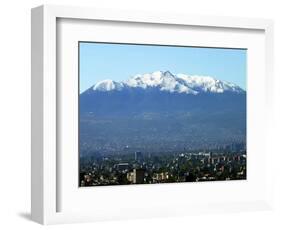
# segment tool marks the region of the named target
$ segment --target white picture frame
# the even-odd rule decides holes
[[[272,127],[271,118],[275,101],[273,90],[274,79],[273,74],[273,21],[264,19],[256,19],[223,17],[178,15],[150,12],[138,12],[107,10],[73,7],[45,5],[32,9],[32,166],[31,211],[33,220],[42,224],[51,224],[116,219],[137,218],[159,216],[184,215],[194,213],[199,213],[254,210],[272,209],[272,198],[273,172],[271,167],[272,153],[270,146],[270,136]],[[253,60],[251,66],[258,64],[261,71],[260,78],[263,82],[257,83],[250,96],[250,102],[256,102],[255,95],[264,102],[257,110],[251,109],[247,119],[253,119],[253,112],[262,112],[258,121],[263,125],[261,137],[251,134],[252,142],[261,138],[266,138],[264,143],[260,143],[265,153],[263,157],[258,157],[259,162],[265,162],[263,170],[266,172],[260,183],[263,188],[262,193],[257,192],[255,199],[249,200],[247,196],[240,195],[235,199],[224,199],[220,202],[216,199],[212,202],[197,202],[189,203],[169,200],[167,207],[155,202],[146,211],[144,207],[133,207],[130,201],[126,201],[124,207],[110,210],[110,204],[106,205],[107,209],[103,209],[100,203],[96,203],[96,207],[83,209],[85,202],[79,205],[78,195],[72,203],[68,203],[68,207],[80,207],[73,211],[65,210],[59,207],[61,196],[68,196],[66,191],[60,194],[59,189],[62,185],[58,175],[61,170],[57,154],[58,150],[58,114],[59,108],[58,98],[61,88],[57,85],[58,65],[58,24],[62,19],[74,21],[100,21],[110,24],[116,22],[128,23],[133,26],[134,23],[172,28],[180,26],[182,29],[186,26],[199,28],[203,30],[209,28],[223,30],[241,30],[244,34],[248,31],[258,31],[262,33],[262,39],[256,44],[263,44],[260,60]],[[173,195],[179,194],[187,188],[183,185],[161,185],[161,187],[154,189],[154,193],[166,191]],[[196,189],[209,189],[211,195],[216,189],[225,187],[223,183],[216,183],[212,188],[209,183]],[[149,190],[149,186],[144,189],[140,186],[127,197],[134,196]],[[251,184],[246,182],[244,185],[230,184],[229,189],[235,189],[239,188],[248,189]],[[126,185],[116,189],[113,193],[124,194],[128,189]],[[106,200],[104,193],[111,194],[110,187],[106,190],[99,190],[99,195]],[[262,89],[262,93],[257,94],[256,89]],[[67,202],[71,202],[72,197],[68,197]],[[247,83],[252,85],[252,79]],[[174,188],[177,193],[173,192],[171,188]],[[258,101],[255,106],[260,106]],[[82,197],[88,195],[84,193]]]

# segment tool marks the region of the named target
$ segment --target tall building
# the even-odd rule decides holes
[[[144,178],[145,170],[143,169],[134,169],[133,172],[133,183],[136,184],[142,184],[144,182]]]
[[[140,151],[136,152],[135,153],[135,161],[140,162],[140,164],[143,160],[143,156],[142,152],[138,152]]]

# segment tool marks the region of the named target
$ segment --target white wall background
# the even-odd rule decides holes
[[[281,100],[281,79],[281,69],[279,64],[281,56],[281,14],[278,0],[227,0],[196,0],[192,1],[186,0],[173,0],[167,1],[159,0],[64,0],[38,1],[34,0],[7,0],[1,2],[0,13],[0,68],[1,72],[0,93],[1,110],[0,115],[0,147],[1,151],[0,168],[0,229],[17,229],[21,228],[36,229],[42,226],[29,221],[30,205],[30,8],[43,4],[62,4],[121,9],[129,9],[178,13],[233,16],[270,18],[275,20],[275,84],[277,97]],[[237,213],[233,214],[192,216],[175,218],[121,221],[70,225],[50,226],[46,228],[59,229],[123,229],[177,229],[224,229],[277,229],[281,227],[280,217],[281,213],[281,171],[278,166],[281,162],[281,151],[280,156],[275,161],[276,178],[275,193],[276,209],[272,212]],[[275,111],[276,129],[276,151],[278,151],[278,135],[281,128],[280,123],[281,111],[279,106]]]

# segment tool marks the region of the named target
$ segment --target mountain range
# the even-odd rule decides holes
[[[109,79],[101,81],[97,83],[92,87],[88,90],[101,91],[105,92],[108,91],[119,91],[131,89],[145,89],[154,88],[163,91],[174,93],[196,94],[209,92],[212,93],[217,93],[232,92],[241,93],[245,91],[239,87],[232,83],[216,79],[209,76],[191,76],[183,74],[178,74],[174,75],[168,71],[156,71],[156,72],[144,74],[143,75],[139,74],[130,78],[127,80],[119,82],[114,81]]]
[[[237,85],[226,81],[219,80],[209,76],[192,76],[184,74],[173,74],[168,71],[157,71],[152,73],[140,74],[119,82],[108,79],[99,82],[80,94],[79,102],[80,116],[80,153],[91,154],[97,152],[110,153],[135,150],[148,152],[171,151],[179,151],[183,149],[210,149],[234,143],[245,143],[246,129],[246,91]]]

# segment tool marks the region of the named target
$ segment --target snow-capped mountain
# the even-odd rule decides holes
[[[79,95],[80,138],[83,148],[91,153],[97,151],[109,152],[113,149],[123,152],[126,145],[139,151],[159,151],[160,146],[162,151],[173,151],[186,148],[194,149],[215,148],[219,145],[227,145],[234,141],[241,142],[245,141],[246,129],[246,92],[235,84],[217,80],[211,77],[193,76],[182,74],[175,75],[167,71],[163,72],[158,71],[153,73],[134,76],[125,81],[119,82],[111,80],[106,80],[99,82]]]
[[[197,95],[197,94],[206,92],[213,93],[222,93],[226,92],[241,93],[246,92],[236,84],[216,79],[212,77],[208,76],[194,76],[183,74],[173,74],[168,71],[155,71],[157,72],[143,74],[139,74],[130,78],[127,80],[119,82],[114,81],[109,79],[101,81],[96,84],[91,88],[96,91],[101,91],[105,92],[114,90],[121,91],[125,89],[130,89],[135,88],[146,89],[153,88],[172,93],[181,93]]]

